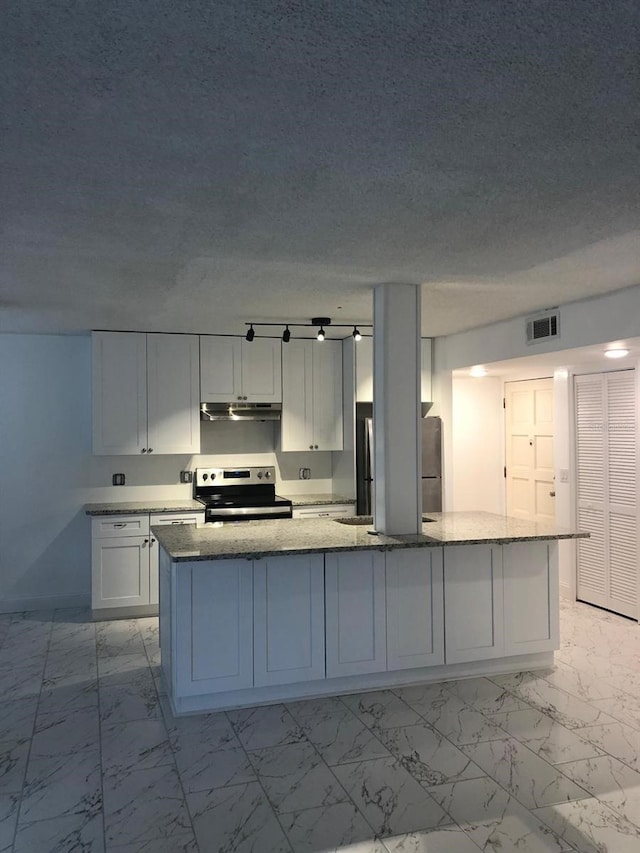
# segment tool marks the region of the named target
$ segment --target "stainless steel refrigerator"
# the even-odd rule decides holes
[[[422,513],[442,512],[442,423],[440,417],[423,417],[421,421],[422,435]],[[364,403],[356,405],[356,491],[358,515],[373,515],[373,497],[372,493],[374,477],[373,462],[373,430],[372,405]]]

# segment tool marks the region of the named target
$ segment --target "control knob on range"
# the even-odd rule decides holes
[[[271,473],[270,471],[266,471],[265,474],[265,478],[268,479],[271,477]]]
[[[217,477],[216,476],[215,472],[212,472],[210,476],[212,481],[213,480]]]
[[[262,471],[258,471],[257,474],[258,479],[262,479],[263,475],[263,473]]]
[[[208,474],[203,472],[202,477],[203,480],[207,480],[208,478]]]

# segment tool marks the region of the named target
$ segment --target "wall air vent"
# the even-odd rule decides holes
[[[531,344],[550,339],[559,337],[559,316],[558,312],[553,312],[535,316],[527,319],[526,324],[526,334],[527,344]]]

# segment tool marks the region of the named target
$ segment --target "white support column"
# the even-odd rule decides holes
[[[422,532],[421,511],[422,507],[420,405],[421,369],[421,290],[419,285],[383,284],[374,288],[374,440],[375,478],[374,525],[379,532],[387,534],[415,534]]]

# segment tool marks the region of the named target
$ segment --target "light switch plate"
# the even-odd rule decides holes
[[[126,478],[124,473],[115,473],[112,477],[112,486],[124,486]]]
[[[559,469],[559,481],[564,483],[568,483],[569,481],[569,470],[567,469]]]
[[[180,471],[180,482],[185,484],[193,482],[193,473],[190,471]]]

